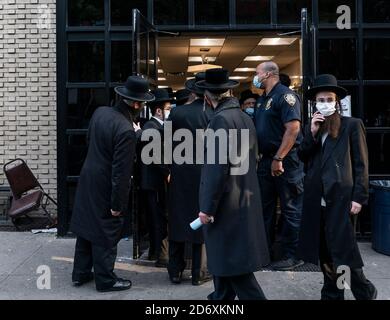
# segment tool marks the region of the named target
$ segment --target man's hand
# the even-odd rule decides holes
[[[207,224],[211,222],[211,224],[214,220],[214,218],[213,217],[206,214],[202,212],[200,212],[199,215],[198,215],[202,223],[203,224]]]
[[[313,137],[315,137],[318,132],[320,128],[321,122],[322,124],[325,120],[325,117],[319,112],[315,112],[312,119],[311,124],[311,132]]]
[[[139,121],[138,123],[134,123],[133,121],[133,127],[135,132],[140,131],[138,130],[142,130],[141,129]]]
[[[166,179],[167,183],[169,184],[171,179],[171,175],[169,174]]]
[[[275,176],[279,176],[283,174],[284,172],[283,164],[282,161],[273,160],[271,167],[271,175],[275,177]]]
[[[122,214],[121,213],[120,211],[115,211],[111,209],[111,213],[113,215],[111,216],[118,217]]]
[[[359,214],[362,208],[362,205],[356,202],[352,201],[351,205],[351,209],[350,213],[353,215],[355,215]]]

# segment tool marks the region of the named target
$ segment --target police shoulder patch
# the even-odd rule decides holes
[[[284,98],[286,101],[290,106],[294,106],[296,103],[296,98],[294,94],[288,93],[290,94],[286,94],[285,93]]]

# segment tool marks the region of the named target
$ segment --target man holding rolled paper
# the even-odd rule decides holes
[[[205,163],[202,170],[199,198],[200,211],[199,218],[203,225],[207,256],[208,270],[213,275],[215,291],[207,297],[211,300],[234,300],[236,296],[241,300],[247,300],[266,299],[264,294],[253,273],[269,263],[269,255],[262,213],[260,192],[256,176],[257,150],[257,142],[256,133],[253,122],[250,117],[241,111],[238,100],[233,97],[231,89],[237,86],[238,82],[229,80],[228,72],[223,69],[211,69],[206,71],[206,76],[205,80],[197,82],[196,86],[205,90],[205,105],[214,109],[214,115],[206,131],[205,146]],[[210,140],[210,132],[219,133],[227,138],[228,151],[223,155],[223,138],[216,138],[213,144]],[[235,145],[239,148],[237,153],[243,162],[239,165],[231,156],[231,151]],[[215,155],[214,159],[207,154]],[[242,164],[246,161],[247,166]]]

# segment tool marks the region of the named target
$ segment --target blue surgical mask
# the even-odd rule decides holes
[[[255,109],[251,107],[247,108],[243,111],[246,113],[251,117],[255,116],[254,115],[254,113]]]
[[[264,83],[262,82],[267,78],[264,78],[260,80],[258,76],[259,75],[256,75],[253,80],[253,84],[256,88],[260,89],[264,89],[265,87]]]

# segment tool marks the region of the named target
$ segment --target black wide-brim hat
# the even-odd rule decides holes
[[[330,74],[323,74],[317,76],[314,81],[313,87],[311,88],[307,91],[307,96],[309,100],[315,100],[316,93],[328,91],[329,92],[333,92],[337,95],[339,99],[342,99],[346,97],[348,93],[346,89],[338,85],[337,80],[335,76]]]
[[[177,91],[176,90],[175,96],[176,100],[176,104],[181,104],[189,99],[191,92],[190,90],[186,89],[181,89]]]
[[[229,72],[225,69],[218,68],[214,69],[208,69],[205,74],[205,80],[200,81],[195,83],[196,87],[201,89],[208,90],[211,92],[222,92],[237,87],[239,84],[239,82],[234,80],[229,80]]]
[[[185,82],[185,87],[192,92],[196,93],[196,94],[200,95],[204,94],[204,89],[201,89],[195,86],[196,82],[202,81],[205,80],[205,72],[200,72],[196,74],[194,79],[191,79]]]
[[[167,102],[173,102],[174,100],[174,99],[170,97],[168,90],[161,88],[160,88],[152,91],[152,92],[155,97],[155,98],[152,102],[151,100],[151,104],[155,104]]]
[[[156,98],[154,96],[149,90],[149,83],[145,77],[139,76],[129,76],[126,81],[125,86],[118,86],[113,89],[116,93],[124,98],[135,101],[143,101],[147,102],[152,101]]]

